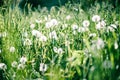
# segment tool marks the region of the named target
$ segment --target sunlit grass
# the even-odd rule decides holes
[[[62,6],[58,9],[53,8],[49,11],[45,8],[40,11],[41,12],[35,11],[30,11],[27,15],[22,13],[18,8],[13,9],[9,8],[7,12],[3,15],[0,11],[0,71],[2,76],[0,76],[0,80],[8,79],[15,80],[35,80],[33,79],[40,80],[102,80],[107,80],[105,79],[112,80],[120,80],[120,74],[119,72],[120,68],[120,49],[119,51],[120,45],[120,16],[116,12],[105,6],[101,7],[98,3],[95,7],[91,7],[87,12],[81,9],[80,5],[76,4],[77,5],[70,5]]]

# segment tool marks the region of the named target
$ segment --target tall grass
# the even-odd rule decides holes
[[[119,64],[120,58],[120,31],[120,16],[117,12],[112,10],[111,6],[107,5],[101,7],[98,3],[96,6],[92,7],[87,11],[82,10],[80,4],[69,4],[65,6],[61,6],[57,11],[54,7],[48,12],[46,8],[42,8],[40,12],[36,11],[30,11],[28,15],[24,14],[17,8],[13,9],[13,11],[10,7],[4,15],[0,11],[0,80],[119,80],[120,78],[120,62]]]

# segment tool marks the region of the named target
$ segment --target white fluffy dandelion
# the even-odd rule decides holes
[[[95,15],[92,17],[92,21],[95,22],[99,22],[100,20],[100,16],[99,15]]]
[[[25,64],[27,62],[27,58],[24,56],[23,55],[20,59],[20,63],[23,64]]]
[[[40,31],[36,30],[32,30],[32,35],[38,38],[39,38],[43,35]]]
[[[105,21],[101,21],[100,23],[99,21],[97,25],[96,23],[96,29],[101,30],[99,29],[104,29],[106,25]]]
[[[24,40],[24,46],[28,46],[32,45],[32,41],[31,40],[27,38],[27,39]]]
[[[74,24],[73,23],[72,28],[73,30],[77,30],[78,29],[78,25]]]
[[[45,42],[47,41],[47,37],[43,35],[39,38],[40,41]]]
[[[53,31],[49,33],[49,37],[52,39],[58,40],[57,39],[57,35],[56,31]]]
[[[47,71],[47,65],[43,63],[40,63],[39,70],[40,71],[44,72]]]
[[[35,28],[35,24],[31,23],[33,24],[30,24],[30,28],[33,29]]]
[[[83,24],[83,27],[88,27],[90,24],[89,20],[84,20],[82,24]]]
[[[11,46],[9,49],[9,51],[13,53],[14,51],[15,53],[15,47]]]
[[[8,68],[7,67],[5,63],[0,63],[0,69],[4,70]]]
[[[13,61],[11,65],[13,68],[16,68],[18,64],[16,61]]]
[[[104,45],[104,41],[100,38],[99,37],[96,43],[97,47],[97,49],[99,49],[103,48],[105,44]]]

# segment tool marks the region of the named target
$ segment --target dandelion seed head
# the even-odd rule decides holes
[[[15,47],[11,46],[9,49],[9,51],[13,53],[14,51],[15,53]]]
[[[46,70],[47,72],[47,65],[43,63],[40,63],[39,71],[45,72]]]
[[[23,55],[20,59],[20,63],[23,64],[25,64],[27,62],[27,58],[24,56]]]
[[[8,68],[7,67],[5,63],[0,63],[0,69],[4,70]]]
[[[89,20],[84,20],[82,24],[83,24],[84,27],[88,27],[90,24]]]
[[[92,21],[95,22],[99,22],[100,20],[100,16],[99,15],[95,15],[92,17]]]
[[[35,24],[31,23],[33,24],[30,24],[30,28],[33,29],[35,28]]]
[[[11,65],[13,68],[16,68],[18,64],[16,61],[13,61]]]

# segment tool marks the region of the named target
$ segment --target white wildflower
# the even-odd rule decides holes
[[[117,25],[115,24],[113,24],[109,25],[115,29],[117,29]]]
[[[63,53],[63,49],[62,48],[58,48],[58,51],[57,49],[58,54],[62,54]]]
[[[25,38],[24,44],[25,46],[29,46],[32,45],[32,41],[31,40],[27,38],[26,40]]]
[[[90,36],[88,37],[96,37],[96,33],[92,33],[88,35]]]
[[[118,49],[118,45],[117,41],[115,41],[114,46],[115,49]]]
[[[82,24],[83,24],[84,27],[88,27],[90,24],[89,20],[84,20]]]
[[[9,48],[10,52],[15,52],[15,47],[12,46]]]
[[[43,35],[39,38],[40,41],[45,42],[47,41],[47,37]]]
[[[57,47],[53,47],[53,50],[56,54],[58,51]]]
[[[52,24],[50,22],[46,22],[45,27],[47,28],[51,28],[52,26]]]
[[[69,16],[68,14],[66,17],[66,20],[70,20],[71,18],[70,14]]]
[[[42,20],[40,20],[36,19],[35,22],[38,23],[42,23]]]
[[[4,70],[8,68],[7,67],[5,63],[0,63],[0,69]]]
[[[23,55],[20,59],[20,63],[23,64],[25,64],[27,62],[27,58],[24,56]]]
[[[99,22],[100,20],[100,16],[99,15],[95,15],[92,17],[92,21],[95,22]]]
[[[26,32],[24,32],[23,36],[26,37],[28,37],[28,33]]]
[[[25,65],[23,64],[19,64],[17,67],[18,70],[26,68],[25,67]]]
[[[45,72],[46,70],[47,72],[47,65],[43,63],[40,63],[39,71]]]
[[[104,41],[100,38],[99,37],[96,43],[97,47],[97,49],[100,49],[104,47]]]
[[[30,24],[30,28],[33,29],[35,28],[35,24]]]
[[[58,40],[57,39],[57,35],[56,31],[53,31],[49,33],[49,37],[52,39]]]
[[[77,30],[78,29],[78,25],[74,24],[73,23],[72,28],[73,30]]]
[[[96,29],[101,30],[99,29],[104,29],[106,25],[105,21],[101,21],[100,23],[99,21],[97,25],[96,23]]]
[[[40,31],[36,30],[32,30],[32,35],[38,38],[39,38],[43,35]]]
[[[53,25],[51,26],[55,26],[58,25],[58,21],[55,19],[53,19],[49,22]]]
[[[17,66],[18,65],[16,61],[13,61],[11,65],[13,68],[16,68]]]

